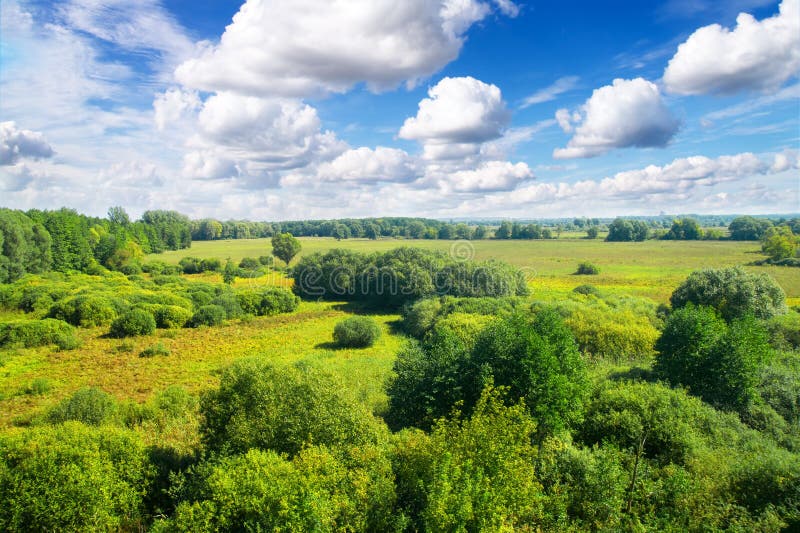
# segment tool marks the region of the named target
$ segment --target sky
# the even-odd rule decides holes
[[[122,205],[134,217],[149,209],[174,209],[196,218],[275,220],[385,216],[422,216],[438,218],[518,218],[679,214],[800,213],[800,0],[686,0],[648,1],[420,0],[265,0],[199,2],[186,0],[1,0],[0,5],[0,206],[22,209],[67,207],[102,217],[110,206]]]

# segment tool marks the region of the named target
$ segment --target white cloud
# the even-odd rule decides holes
[[[0,122],[0,165],[12,165],[16,163],[21,159],[40,159],[52,157],[55,152],[41,133],[17,128],[16,123],[12,121],[6,122]]]
[[[697,30],[680,46],[664,72],[664,81],[668,91],[680,94],[702,94],[715,93],[726,94],[749,90],[764,91],[776,89],[800,70],[800,0],[782,0],[779,14],[761,21],[746,13],[739,14],[736,26],[732,31],[717,24],[703,27]]]
[[[398,134],[400,138],[417,140],[423,142],[425,158],[432,160],[462,158],[479,151],[481,143],[499,138],[503,130],[510,120],[510,115],[498,87],[470,77],[460,77],[443,79],[428,91],[429,97],[420,101],[417,116],[406,119]]]
[[[411,85],[436,72],[458,56],[463,42],[463,32],[490,12],[489,4],[478,0],[406,0],[402,2],[391,0],[352,0],[345,2],[331,2],[327,0],[248,0],[234,17],[217,45],[208,47],[197,57],[186,61],[177,68],[176,77],[184,86],[209,91],[226,90],[261,96],[305,96],[344,91],[363,81],[373,92],[390,89],[405,81]],[[511,13],[511,2],[502,1],[499,11]]]
[[[211,150],[196,150],[188,153],[184,156],[182,173],[184,177],[196,179],[224,179],[239,175],[239,170],[234,161],[227,159]]]
[[[363,147],[348,150],[331,161],[319,164],[311,174],[301,172],[289,174],[281,180],[281,184],[290,186],[326,182],[348,183],[355,184],[376,184],[393,182],[402,183],[413,181],[419,177],[420,165],[416,160],[403,150],[379,146],[374,149]]]
[[[513,189],[524,180],[534,178],[533,173],[527,164],[520,162],[515,164],[507,161],[488,161],[482,163],[475,168],[466,170],[460,170],[453,172],[440,172],[436,169],[431,169],[426,176],[426,181],[435,183],[446,193],[453,192],[478,192],[507,191]]]
[[[162,93],[157,94],[153,102],[155,122],[158,130],[162,131],[175,126],[175,124],[186,120],[192,117],[201,106],[201,101],[196,92],[188,92],[173,88]]]
[[[629,80],[615,79],[613,84],[596,89],[580,110],[580,122],[563,110],[557,111],[556,118],[567,133],[574,127],[575,133],[566,148],[556,149],[553,154],[556,159],[580,158],[598,156],[616,148],[629,147],[661,147],[666,145],[679,128],[679,121],[673,117],[663,101],[658,86],[642,78]]]
[[[534,93],[525,98],[519,108],[524,109],[531,106],[554,100],[560,95],[573,89],[577,84],[579,80],[579,76],[568,76],[557,79],[553,84]]]

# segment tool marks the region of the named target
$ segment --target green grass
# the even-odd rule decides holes
[[[672,291],[694,270],[748,264],[763,257],[759,252],[759,243],[728,241],[665,241],[653,240],[635,243],[608,243],[600,239],[590,240],[572,237],[563,239],[531,241],[500,241],[490,240],[470,241],[468,245],[473,247],[475,260],[500,259],[524,269],[534,294],[542,298],[556,297],[583,283],[591,283],[609,292],[648,297],[660,302],[667,302]],[[190,250],[173,251],[147,257],[175,264],[184,256],[231,258],[237,262],[243,257],[270,254],[270,239],[207,241],[194,242]],[[299,256],[340,247],[363,252],[384,251],[404,245],[450,252],[454,246],[462,246],[453,241],[385,239],[375,241],[364,239],[352,239],[337,241],[331,238],[300,238],[303,248]],[[795,268],[767,266],[745,266],[748,270],[767,273],[775,278],[790,299],[790,304],[800,304],[800,272]],[[572,275],[580,261],[590,261],[600,267],[601,275],[584,278]]]

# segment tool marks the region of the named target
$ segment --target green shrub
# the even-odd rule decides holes
[[[196,274],[202,272],[201,261],[199,258],[193,257],[185,257],[179,260],[179,265],[183,273],[186,274]]]
[[[713,307],[727,321],[743,317],[749,314],[762,319],[768,319],[776,315],[786,312],[785,294],[779,285],[769,275],[761,273],[757,274],[750,273],[739,267],[718,269],[708,269],[693,272],[672,294],[670,299],[673,309],[678,309],[689,304]]]
[[[222,324],[226,318],[226,312],[224,308],[217,305],[204,305],[195,312],[187,324],[191,327],[210,326],[214,326]]]
[[[384,433],[380,425],[363,404],[347,393],[346,389],[331,376],[311,368],[288,367],[278,368],[260,359],[246,359],[237,362],[223,372],[219,388],[204,395],[201,401],[201,412],[203,416],[200,433],[208,450],[229,453],[242,453],[253,447],[294,455],[307,445],[314,444],[328,446],[351,445],[355,446],[377,442]]]
[[[778,315],[769,319],[766,323],[767,330],[770,336],[770,344],[777,349],[790,350],[800,348],[800,314],[796,311],[791,311],[783,315]]]
[[[45,394],[50,391],[53,387],[52,383],[49,379],[45,378],[35,378],[25,389],[25,393],[29,395],[39,396]]]
[[[77,421],[89,425],[97,426],[114,422],[118,409],[117,403],[113,396],[97,388],[87,387],[78,390],[70,397],[63,400],[48,413],[48,420],[52,423],[62,423],[68,421]]]
[[[590,295],[600,297],[601,294],[599,289],[593,285],[588,284],[584,284],[578,286],[573,289],[573,292],[584,295]]]
[[[259,256],[258,261],[262,266],[272,266],[274,262],[274,258],[271,256],[263,255],[265,256]]]
[[[202,272],[220,272],[222,269],[222,264],[220,258],[207,258],[201,260],[200,267]]]
[[[261,301],[259,305],[259,314],[267,316],[277,314],[293,312],[298,306],[300,299],[289,290],[275,287],[266,289],[261,294]]]
[[[242,309],[235,294],[228,292],[217,296],[212,300],[210,305],[218,306],[224,309],[226,318],[230,319],[240,317],[242,314]]]
[[[157,328],[170,329],[184,327],[191,318],[193,313],[185,308],[172,305],[160,305],[155,308],[153,313]]]
[[[787,352],[779,355],[762,370],[758,386],[758,391],[762,399],[777,412],[790,424],[794,427],[800,426],[800,354]]]
[[[153,473],[144,444],[134,432],[113,428],[96,429],[73,422],[55,427],[38,427],[0,437],[0,531],[127,531],[140,530],[145,519],[144,496],[149,488]]]
[[[261,264],[258,259],[251,257],[246,257],[241,260],[239,264],[239,268],[245,270],[256,270],[260,268]]]
[[[184,387],[173,385],[156,394],[153,403],[156,408],[170,418],[180,419],[185,418],[196,411],[198,405],[198,401],[196,397],[188,392]]]
[[[0,347],[14,346],[31,347],[43,346],[53,344],[63,350],[78,348],[79,342],[75,334],[75,328],[65,322],[55,319],[44,319],[42,320],[20,321],[5,323],[0,323]]]
[[[69,323],[76,326],[85,327],[93,327],[106,325],[113,321],[118,313],[113,302],[107,297],[91,295],[80,295],[56,302],[50,310],[49,316]]]
[[[156,328],[156,321],[152,314],[142,309],[134,308],[116,319],[112,322],[109,335],[115,338],[120,338],[143,335],[149,335],[155,332]]]
[[[599,267],[589,262],[580,262],[575,273],[577,275],[596,275],[600,273]]]
[[[334,328],[333,337],[335,343],[342,347],[361,348],[372,346],[380,336],[381,332],[379,327],[372,319],[365,317],[353,316],[345,319],[337,323]]]
[[[431,331],[438,321],[454,313],[488,316],[505,316],[522,307],[523,300],[515,297],[494,298],[490,297],[460,297],[445,296],[438,298],[426,298],[404,306],[402,313],[402,321],[404,329],[412,336],[418,339],[423,339],[427,333]]]
[[[148,347],[139,354],[139,357],[147,358],[157,356],[167,356],[171,354],[171,352],[163,343],[159,342],[159,343],[152,345]]]

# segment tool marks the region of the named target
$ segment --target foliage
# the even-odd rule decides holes
[[[666,240],[700,240],[703,236],[703,232],[697,220],[690,218],[682,218],[674,221],[670,229],[662,238]]]
[[[294,367],[279,368],[259,359],[245,359],[233,364],[222,373],[219,388],[204,395],[201,404],[203,422],[200,429],[203,441],[208,450],[229,453],[242,453],[251,448],[268,449],[295,456],[305,445],[315,444],[330,446],[377,443],[382,434],[381,427],[364,406],[351,397],[333,377],[312,368]]]
[[[592,226],[587,229],[587,238],[590,239],[596,239],[599,235],[599,230],[596,226]]]
[[[762,238],[762,252],[770,257],[774,261],[778,261],[795,257],[800,245],[800,238],[793,234],[792,230],[787,226],[778,226],[767,229]]]
[[[156,328],[156,321],[152,313],[140,308],[134,308],[118,317],[112,322],[109,334],[111,337],[118,338],[145,335],[149,335],[155,332]]]
[[[294,311],[297,307],[300,299],[289,290],[277,287],[270,287],[262,290],[245,290],[237,291],[236,295],[239,305],[244,313],[256,316],[267,316],[284,313],[288,313]]]
[[[761,371],[758,387],[758,392],[765,403],[771,407],[791,426],[797,428],[800,423],[800,356],[795,352],[785,352],[777,356],[766,366]]]
[[[353,316],[345,319],[337,323],[334,329],[333,336],[334,342],[341,347],[362,348],[372,346],[380,336],[381,332],[379,327],[372,319],[365,317]]]
[[[140,351],[139,357],[143,357],[166,356],[170,356],[171,352],[163,343],[163,341],[145,348],[141,353]]]
[[[124,430],[109,428],[96,429],[72,422],[60,426],[29,429],[20,434],[0,436],[0,529],[7,531],[99,531],[140,529],[144,518],[143,499],[153,475],[144,446],[134,433]]]
[[[165,529],[173,531],[195,531],[199,529],[253,531],[392,531],[396,519],[392,514],[395,500],[391,466],[379,449],[372,447],[342,450],[329,450],[323,447],[309,447],[291,461],[272,451],[252,449],[242,455],[221,458],[199,465],[192,470],[173,520],[163,525]]]
[[[186,325],[193,315],[191,311],[185,308],[174,305],[155,305],[153,311],[153,315],[156,323],[156,327],[166,329],[182,328]]]
[[[203,305],[194,313],[188,323],[189,327],[212,326],[219,325],[223,323],[227,316],[226,310],[222,306],[210,304],[212,305]]]
[[[479,263],[471,261],[459,261],[444,254],[415,248],[399,248],[388,252],[366,255],[340,249],[305,256],[293,269],[294,289],[303,298],[366,301],[386,306],[400,306],[407,302],[434,294],[473,297],[522,295],[527,294],[527,287],[524,277],[520,271],[500,262],[494,261]]]
[[[577,275],[596,275],[600,273],[599,267],[598,267],[592,263],[588,262],[581,262],[578,267],[575,273]]]
[[[419,433],[405,431],[398,436],[393,462],[397,479],[398,504],[410,517],[413,531],[473,531],[536,530],[543,521],[544,510],[541,485],[537,479],[534,464],[536,450],[530,443],[535,426],[524,405],[505,407],[500,394],[488,388],[480,397],[470,419],[457,415],[452,419],[439,421],[429,437]]]
[[[276,233],[272,238],[272,254],[283,261],[288,265],[301,249],[301,244],[291,233]]]
[[[800,312],[791,310],[785,314],[775,316],[764,322],[770,337],[770,343],[775,349],[790,350],[797,350],[800,346]]]
[[[42,224],[35,222],[20,212],[0,207],[0,283],[7,283],[15,281],[27,273],[40,273],[49,270],[52,264],[51,243],[51,236]]]
[[[761,370],[767,361],[770,353],[766,332],[761,324],[751,317],[739,318],[728,324],[710,308],[689,305],[672,313],[667,321],[663,334],[656,343],[657,355],[654,370],[672,383],[687,386],[692,393],[701,397],[707,402],[724,409],[742,409],[756,400],[758,396],[756,390]]]
[[[426,298],[408,304],[402,308],[402,324],[405,331],[417,339],[423,339],[428,332],[432,330],[438,321],[454,313],[488,316],[505,315],[521,307],[522,300],[512,297],[495,298],[491,297],[471,298],[445,296],[437,298]]]
[[[629,220],[621,218],[616,218],[609,226],[609,232],[605,240],[611,242],[620,242],[643,241],[648,238],[649,228],[645,222],[638,220]]]
[[[117,401],[109,394],[97,388],[88,387],[80,389],[54,407],[48,414],[48,421],[52,423],[63,423],[69,421],[76,421],[89,425],[98,426],[110,423],[114,421],[118,411]]]
[[[766,319],[786,311],[785,296],[783,290],[772,278],[765,274],[754,274],[747,272],[740,267],[732,267],[720,269],[706,269],[693,272],[672,294],[670,301],[675,310],[690,304],[714,307],[726,320],[731,320],[751,314],[758,318]]]
[[[0,348],[22,346],[27,348],[54,344],[61,349],[72,349],[77,347],[78,341],[75,335],[75,328],[61,320],[51,319],[30,320],[0,323]]]
[[[754,241],[761,240],[768,229],[772,226],[772,222],[766,219],[758,219],[748,216],[742,216],[734,219],[730,224],[728,228],[730,233],[730,238],[737,241],[746,240],[750,240]]]
[[[601,294],[599,289],[593,285],[589,284],[583,284],[574,288],[573,291],[575,293],[585,295],[591,295],[599,298]]]
[[[117,309],[111,299],[105,296],[89,294],[84,294],[57,301],[49,311],[49,317],[61,320],[76,326],[85,327],[92,327],[106,325],[112,322],[117,316]]]

